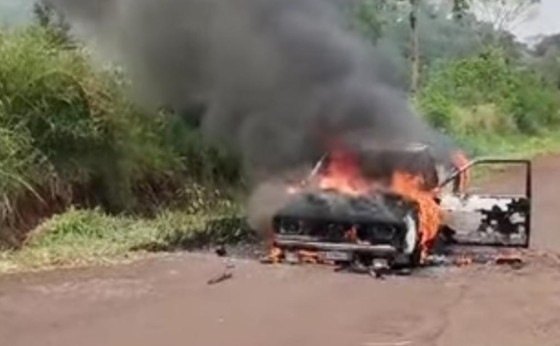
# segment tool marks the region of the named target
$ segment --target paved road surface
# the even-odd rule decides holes
[[[414,277],[377,281],[364,276],[332,273],[330,269],[303,267],[270,267],[251,262],[238,261],[234,279],[215,286],[207,286],[206,281],[224,268],[221,260],[208,256],[182,254],[109,269],[90,269],[0,278],[0,346],[163,346],[167,345],[256,346],[320,345],[329,346],[403,346],[407,345],[476,346],[555,346],[560,344],[560,261],[555,254],[560,252],[560,156],[539,159],[535,168],[535,249],[548,251],[548,255],[530,257],[530,265],[518,271],[495,267],[476,267],[445,269]]]

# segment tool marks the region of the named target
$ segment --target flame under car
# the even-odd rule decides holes
[[[399,267],[410,268],[422,264],[433,251],[437,244],[454,245],[458,244],[521,247],[528,247],[530,230],[530,162],[521,160],[481,160],[470,162],[459,155],[459,165],[451,169],[444,169],[434,158],[428,146],[415,145],[399,149],[362,148],[357,154],[339,151],[323,157],[305,182],[296,188],[291,188],[292,198],[275,215],[272,222],[273,236],[271,261],[298,263],[302,262],[329,263],[344,266],[357,266],[372,271]],[[463,194],[469,168],[476,164],[506,163],[521,164],[527,166],[527,189],[525,194],[520,196],[475,196],[489,203],[472,206],[473,197]],[[466,231],[452,226],[453,214],[464,213],[468,204],[470,212],[484,216],[477,227]],[[452,184],[452,192],[443,192],[445,186]]]

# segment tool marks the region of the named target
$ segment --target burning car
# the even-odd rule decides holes
[[[322,157],[306,180],[298,185],[289,187],[290,199],[275,214],[272,221],[272,246],[268,261],[297,263],[306,262],[335,264],[343,267],[364,269],[372,273],[395,268],[412,268],[423,264],[439,250],[455,246],[479,246],[527,248],[530,240],[531,162],[524,160],[481,159],[470,161],[461,153],[455,154],[453,167],[449,167],[437,161],[429,146],[415,144],[396,148],[365,147],[352,151],[337,149]],[[515,164],[525,167],[526,185],[524,194],[508,196],[469,195],[464,192],[469,180],[469,171],[474,165]]]

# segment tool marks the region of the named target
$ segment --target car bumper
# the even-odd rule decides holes
[[[347,243],[332,243],[313,240],[282,238],[277,238],[275,244],[278,248],[289,250],[305,250],[325,252],[346,252],[372,255],[378,257],[389,257],[397,255],[398,251],[395,247],[388,245],[376,245]]]

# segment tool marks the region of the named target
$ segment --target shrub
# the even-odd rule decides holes
[[[249,229],[242,218],[235,213],[224,213],[216,215],[187,214],[167,211],[150,220],[132,217],[108,215],[99,209],[79,209],[71,208],[64,213],[55,216],[39,225],[31,234],[26,247],[19,251],[7,252],[0,252],[0,272],[34,268],[42,268],[54,266],[69,266],[105,263],[110,261],[126,259],[146,252],[169,251],[204,247],[208,245],[250,243],[257,241],[256,234]]]
[[[63,210],[69,205],[100,206],[112,212],[143,210],[152,210],[181,197],[192,198],[183,191],[192,189],[183,186],[201,182],[226,182],[230,185],[238,179],[238,163],[230,154],[203,144],[197,129],[187,128],[170,113],[146,114],[133,105],[127,98],[124,91],[127,81],[110,69],[95,68],[86,51],[78,45],[68,46],[47,28],[32,26],[24,29],[0,33],[0,185],[3,196],[0,203],[0,223],[9,228],[27,228],[35,226],[22,220],[38,219]]]
[[[435,70],[427,84],[418,94],[418,105],[429,121],[436,127],[461,135],[467,135],[471,132],[487,131],[495,134],[516,132],[528,134],[534,134],[540,130],[559,123],[560,93],[535,75],[513,62],[508,60],[500,50],[492,50],[466,59],[445,63]],[[481,119],[481,114],[488,118]]]

